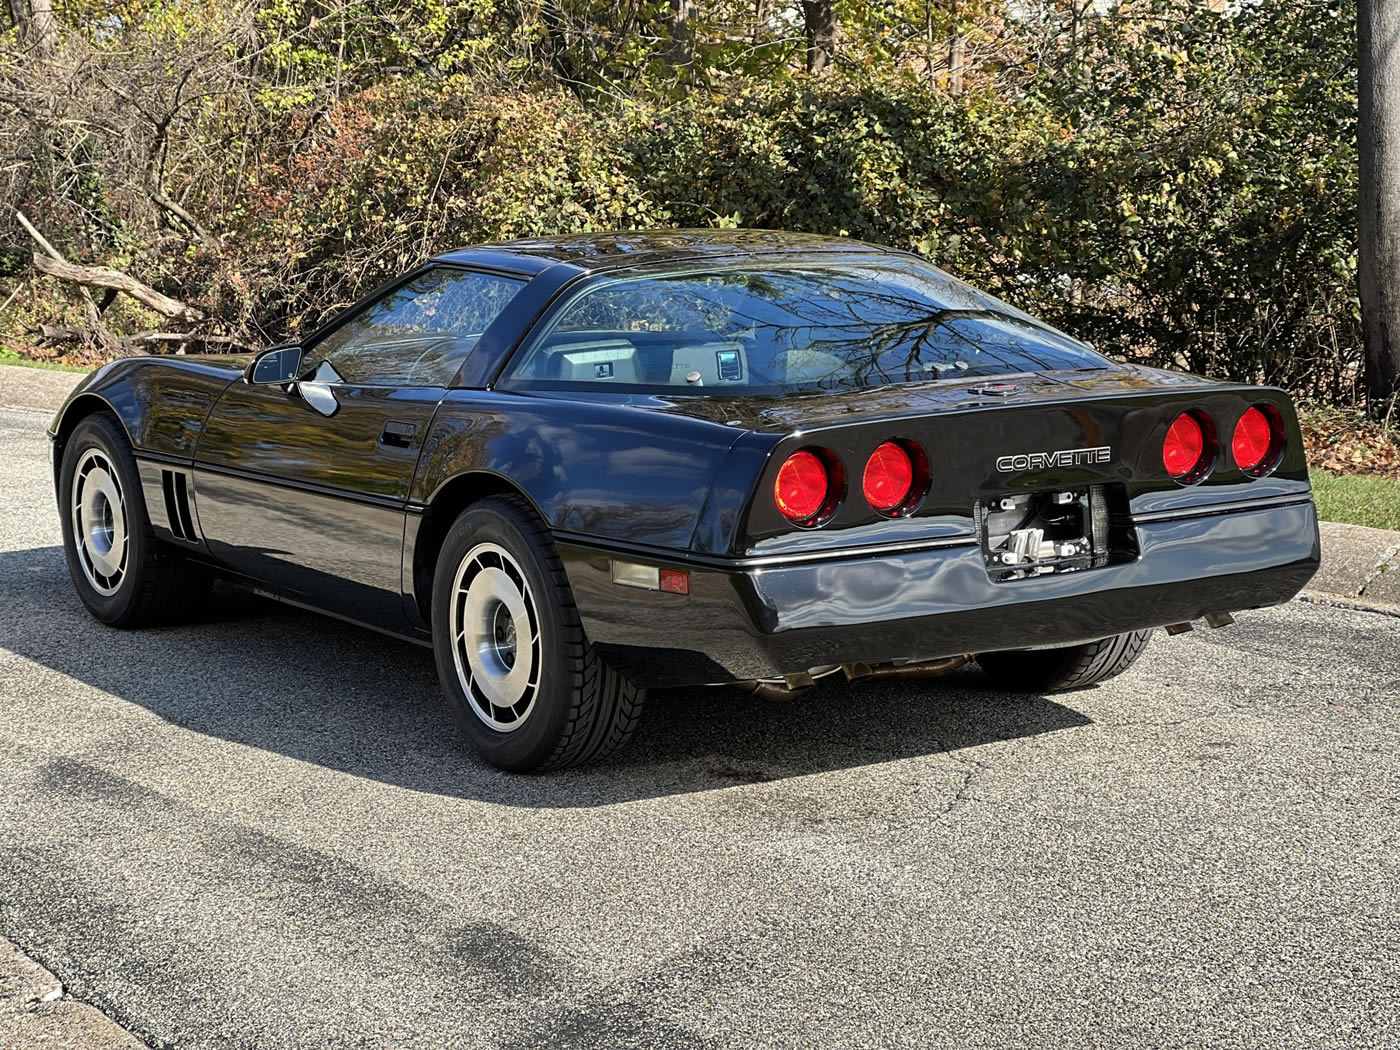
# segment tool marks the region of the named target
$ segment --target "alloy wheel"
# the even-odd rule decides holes
[[[541,660],[539,618],[527,579],[517,562],[503,547],[493,543],[478,543],[467,552],[457,570],[452,590],[450,624],[453,656],[458,678],[476,716],[491,729],[507,734],[523,725],[535,705]]]
[[[73,475],[71,508],[74,539],[80,565],[89,584],[105,598],[115,594],[126,574],[129,548],[125,499],[119,480],[110,461],[101,449],[91,448],[84,452]]]

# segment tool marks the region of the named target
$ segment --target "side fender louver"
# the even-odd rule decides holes
[[[198,542],[198,536],[194,527],[190,506],[187,475],[183,472],[162,470],[162,486],[167,517],[172,532],[177,538],[191,542]]]

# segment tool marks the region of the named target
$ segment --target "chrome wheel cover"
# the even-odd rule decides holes
[[[539,616],[525,575],[511,555],[496,543],[481,543],[472,547],[463,558],[453,582],[449,624],[454,662],[458,678],[474,714],[488,727],[505,734],[519,728],[528,718],[537,697],[540,662]]]
[[[129,555],[129,543],[124,496],[116,473],[105,453],[100,448],[90,448],[83,453],[74,472],[71,495],[71,509],[74,543],[78,560],[89,584],[105,598],[115,594],[124,579]]]

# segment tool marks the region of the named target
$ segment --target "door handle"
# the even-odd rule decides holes
[[[411,447],[416,431],[416,425],[392,420],[385,423],[380,439],[381,444],[404,448]]]

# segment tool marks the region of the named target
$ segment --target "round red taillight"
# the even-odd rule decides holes
[[[889,513],[904,504],[912,492],[915,474],[914,464],[908,452],[899,444],[893,441],[886,441],[876,448],[867,461],[863,476],[863,492],[868,503],[876,510]]]
[[[1263,473],[1272,467],[1282,444],[1282,431],[1281,422],[1264,408],[1256,406],[1247,409],[1236,425],[1232,441],[1232,452],[1236,465],[1246,473]]]
[[[774,498],[780,512],[792,522],[807,523],[816,518],[827,504],[831,485],[830,474],[820,455],[808,450],[799,450],[787,458],[780,468],[774,486]]]
[[[1164,443],[1162,455],[1165,468],[1174,479],[1185,481],[1195,481],[1204,475],[1212,451],[1210,438],[1200,416],[1193,412],[1185,412],[1176,418],[1168,430]]]

